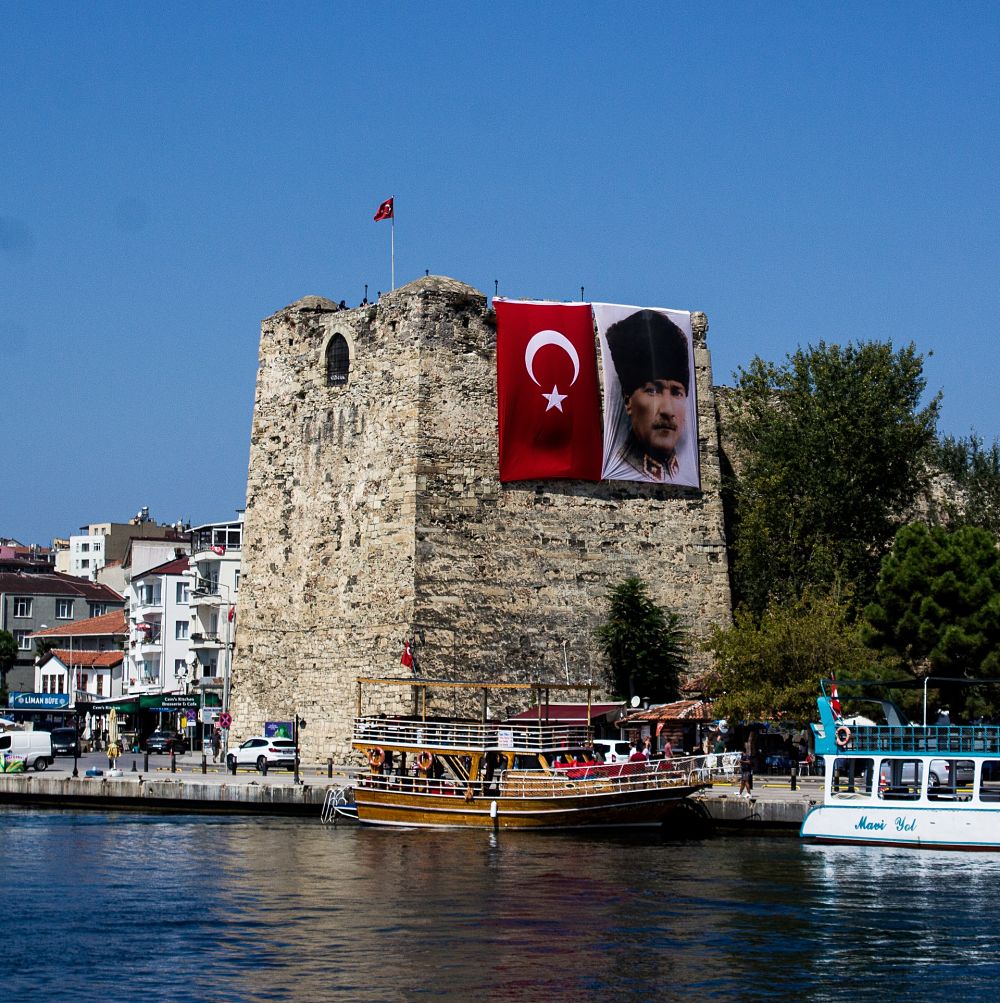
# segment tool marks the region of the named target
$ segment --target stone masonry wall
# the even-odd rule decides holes
[[[248,482],[238,634],[233,670],[234,740],[258,732],[264,719],[288,719],[296,711],[309,722],[302,736],[305,757],[347,759],[359,675],[402,675],[399,660],[403,638],[413,633],[424,676],[515,681],[601,679],[601,664],[592,633],[602,618],[606,589],[634,573],[648,582],[655,600],[681,613],[693,635],[730,618],[728,570],[721,498],[717,430],[705,315],[694,315],[702,490],[625,482],[529,482],[501,485],[498,479],[494,316],[481,293],[450,278],[427,277],[381,297],[379,305],[338,312],[331,301],[309,296],[263,321]],[[347,337],[352,356],[349,384],[338,389],[326,386],[325,346],[335,331]],[[365,712],[404,710],[402,689]]]

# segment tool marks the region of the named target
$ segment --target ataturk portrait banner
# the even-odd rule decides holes
[[[494,299],[497,321],[497,374],[500,480],[504,482],[533,479],[562,479],[599,480],[601,476],[601,414],[591,305]]]
[[[604,425],[602,479],[632,480],[700,487],[696,388],[690,312],[598,303],[592,304],[601,347],[604,382]]]

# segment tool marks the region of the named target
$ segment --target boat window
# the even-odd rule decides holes
[[[540,762],[538,756],[528,755],[516,755],[513,768],[521,770],[536,770],[541,768]]]
[[[881,764],[879,772],[879,797],[886,800],[915,800],[920,797],[923,774],[923,764],[921,760],[911,759],[884,759]]]
[[[972,760],[935,760],[930,761],[928,769],[928,797],[932,800],[967,801],[971,799],[974,776],[974,765]]]
[[[834,797],[847,798],[853,798],[864,795],[870,796],[872,792],[872,782],[875,768],[873,759],[857,757],[835,759],[831,781],[831,792]]]
[[[995,802],[1000,801],[1000,760],[983,760],[980,789],[980,800],[986,802]]]

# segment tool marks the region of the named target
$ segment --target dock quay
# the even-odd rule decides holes
[[[123,770],[121,775],[69,776],[65,769],[23,774],[0,774],[0,804],[35,808],[143,811],[181,813],[296,816],[318,819],[328,788],[351,786],[360,771],[360,767],[333,767],[315,766],[304,766],[300,772],[301,783],[296,784],[290,771],[271,772],[265,776],[245,769],[233,776],[220,766],[210,766],[204,773],[193,757],[181,757],[175,773],[162,767],[147,773]],[[737,797],[738,786],[727,779],[713,784],[690,799],[709,826],[721,834],[796,834],[810,805],[822,799],[822,778],[799,777],[793,791],[788,777],[758,778],[752,798]]]

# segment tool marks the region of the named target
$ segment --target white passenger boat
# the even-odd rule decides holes
[[[818,842],[967,850],[1000,850],[1000,727],[992,725],[962,727],[908,724],[890,701],[882,701],[887,723],[850,725],[834,711],[840,702],[825,695],[818,698],[820,722],[812,725],[817,756],[825,765],[823,802],[808,811],[801,828],[801,837]]]

